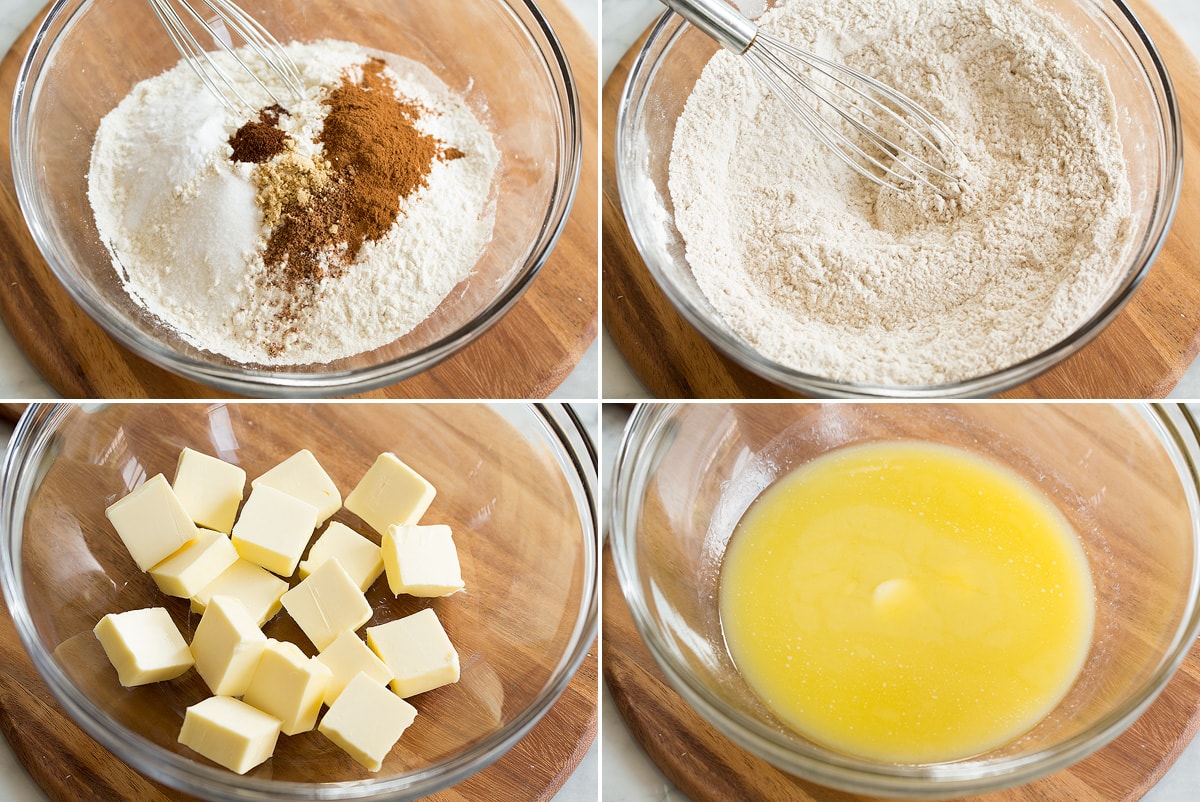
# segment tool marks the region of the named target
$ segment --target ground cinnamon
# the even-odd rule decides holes
[[[372,59],[363,66],[361,79],[346,75],[323,102],[329,110],[318,138],[331,180],[314,190],[303,205],[293,198],[281,211],[278,224],[271,232],[264,257],[274,281],[293,298],[288,314],[307,304],[321,279],[342,274],[366,242],[380,239],[391,229],[401,210],[403,200],[425,186],[435,158],[447,161],[464,157],[462,151],[445,145],[415,126],[425,109],[415,102],[398,99],[382,60]]]

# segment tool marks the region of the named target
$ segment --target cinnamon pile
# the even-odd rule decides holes
[[[415,127],[425,109],[415,102],[396,98],[394,82],[384,73],[385,62],[373,58],[364,65],[359,80],[347,73],[323,102],[329,109],[318,139],[324,156],[312,160],[297,155],[288,135],[275,126],[283,109],[264,109],[258,122],[246,123],[230,141],[236,160],[259,162],[254,179],[259,188],[258,201],[270,232],[264,256],[270,283],[286,292],[290,300],[281,317],[289,321],[308,304],[323,278],[341,276],[356,257],[364,243],[382,238],[393,226],[406,199],[425,186],[435,158],[446,162],[466,155]]]

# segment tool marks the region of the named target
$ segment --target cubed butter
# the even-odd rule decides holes
[[[328,646],[343,632],[356,630],[371,618],[371,609],[366,597],[337,560],[329,560],[319,566],[304,580],[283,595],[281,599],[283,606],[317,648],[321,651]]]
[[[288,583],[261,567],[246,560],[238,559],[211,582],[191,597],[191,610],[196,613],[203,613],[210,599],[217,595],[232,596],[241,600],[259,627],[264,626],[281,608],[280,598],[288,589]]]
[[[367,629],[367,642],[394,675],[391,686],[399,697],[409,697],[459,680],[459,657],[435,613],[430,607],[412,615]]]
[[[314,506],[272,487],[263,485],[253,489],[232,531],[232,541],[241,557],[281,576],[289,576],[294,572],[302,554],[316,526],[317,510]]]
[[[345,501],[346,508],[358,516],[379,533],[385,533],[392,524],[416,524],[433,501],[436,491],[433,485],[391,453],[384,453],[379,456]]]
[[[194,634],[191,649],[197,671],[216,696],[239,696],[245,693],[264,650],[267,640],[241,601],[233,597],[217,595],[211,598]]]
[[[178,740],[205,757],[239,774],[243,774],[272,756],[280,730],[280,720],[241,701],[225,696],[213,696],[187,708],[183,725]]]
[[[170,556],[198,536],[198,530],[163,475],[157,474],[125,496],[108,507],[105,512],[139,569],[146,571]]]
[[[346,631],[341,634],[325,649],[314,658],[327,666],[332,672],[326,689],[324,701],[326,705],[332,705],[347,685],[356,675],[363,673],[385,687],[393,678],[393,674],[371,649],[362,640],[354,631]]]
[[[124,687],[132,687],[176,678],[186,672],[193,664],[193,656],[166,608],[155,607],[105,615],[93,630]]]
[[[197,538],[172,555],[149,570],[149,574],[163,593],[180,598],[190,598],[202,590],[238,560],[238,555],[228,536],[224,533],[207,529],[200,529]]]
[[[319,565],[329,559],[337,559],[354,582],[365,592],[385,569],[380,547],[341,522],[332,522],[313,544],[306,559],[299,563],[298,570],[301,578],[307,577]]]
[[[231,530],[243,497],[246,475],[242,468],[185,447],[180,454],[172,487],[176,495],[195,523],[201,526],[228,534]]]
[[[318,524],[322,523],[340,509],[342,502],[339,490],[311,452],[305,448],[251,481],[252,488],[263,486],[272,487],[310,504],[318,510]]]
[[[246,703],[280,720],[282,733],[288,735],[309,731],[314,728],[332,672],[327,665],[305,655],[295,644],[268,639],[257,667],[243,698]]]
[[[392,525],[383,536],[381,550],[390,589],[395,594],[405,594],[422,597],[439,597],[460,591],[464,587],[457,553],[450,527],[445,525],[420,526],[416,525]]]
[[[418,714],[416,709],[365,674],[358,674],[349,683],[322,719],[318,729],[368,770],[374,772],[379,770],[385,757]]]

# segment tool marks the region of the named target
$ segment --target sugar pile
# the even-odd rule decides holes
[[[287,150],[264,164],[234,161],[231,140],[251,119],[250,113],[235,115],[209,94],[186,63],[140,83],[102,120],[94,143],[88,190],[98,229],[130,296],[192,344],[244,363],[271,365],[323,363],[381,347],[422,322],[470,271],[491,236],[494,214],[490,190],[499,156],[490,133],[460,98],[423,65],[397,56],[368,51],[354,43],[326,41],[285,46],[301,72],[306,95],[273,121],[289,144]],[[302,283],[295,277],[301,261],[294,246],[273,263],[264,256],[280,222],[279,193],[263,192],[263,180],[297,164],[327,165],[322,139],[330,94],[343,84],[381,92],[370,80],[372,58],[386,62],[376,75],[413,114],[415,128],[440,144],[439,156],[420,166],[425,173],[386,231],[359,242],[322,245]],[[274,103],[249,75],[232,68],[242,95],[263,109]],[[259,63],[254,53],[239,53],[253,66]],[[271,211],[271,226],[264,219],[262,203]],[[354,176],[353,164],[341,174]],[[347,205],[343,196],[329,201]]]

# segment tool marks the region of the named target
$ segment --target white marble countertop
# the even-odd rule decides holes
[[[4,802],[48,802],[48,797],[33,781],[25,769],[15,756],[6,739],[0,735],[0,799]],[[600,739],[596,738],[580,763],[554,798],[554,802],[594,802],[597,798],[599,779],[599,761]],[[592,402],[572,404],[594,443],[599,447],[598,428],[599,404]],[[12,433],[12,427],[0,421],[0,443],[6,448]]]
[[[0,320],[0,398],[56,398],[58,394],[33,366],[16,344],[6,326]],[[564,381],[552,394],[552,398],[574,400],[596,399],[598,395],[599,359],[599,339],[588,347],[580,361]],[[18,36],[48,3],[48,0],[0,0],[0,55],[6,53]],[[563,0],[594,39],[598,38],[599,23],[598,0]],[[8,125],[8,108],[4,112],[2,124]]]
[[[601,802],[685,802],[689,798],[665,776],[639,746],[627,727],[606,684],[602,682],[601,700],[603,771]],[[1200,784],[1200,738],[1196,738],[1187,748],[1172,768],[1143,798],[1143,802],[1195,802]],[[628,407],[606,403],[603,409],[601,446],[601,482],[609,486],[615,456],[628,415]],[[607,522],[607,505],[610,497],[605,493],[602,521]],[[1200,415],[1200,406],[1191,404],[1192,410]]]
[[[603,32],[601,52],[602,65],[601,80],[606,81],[616,64],[627,50],[660,14],[664,8],[655,0],[604,0],[602,11]],[[653,397],[632,371],[607,331],[601,333],[602,365],[602,394],[605,399],[644,399]],[[1200,4],[1193,0],[1150,0],[1194,52],[1200,54]],[[1170,397],[1185,399],[1200,399],[1200,358],[1192,363]]]

